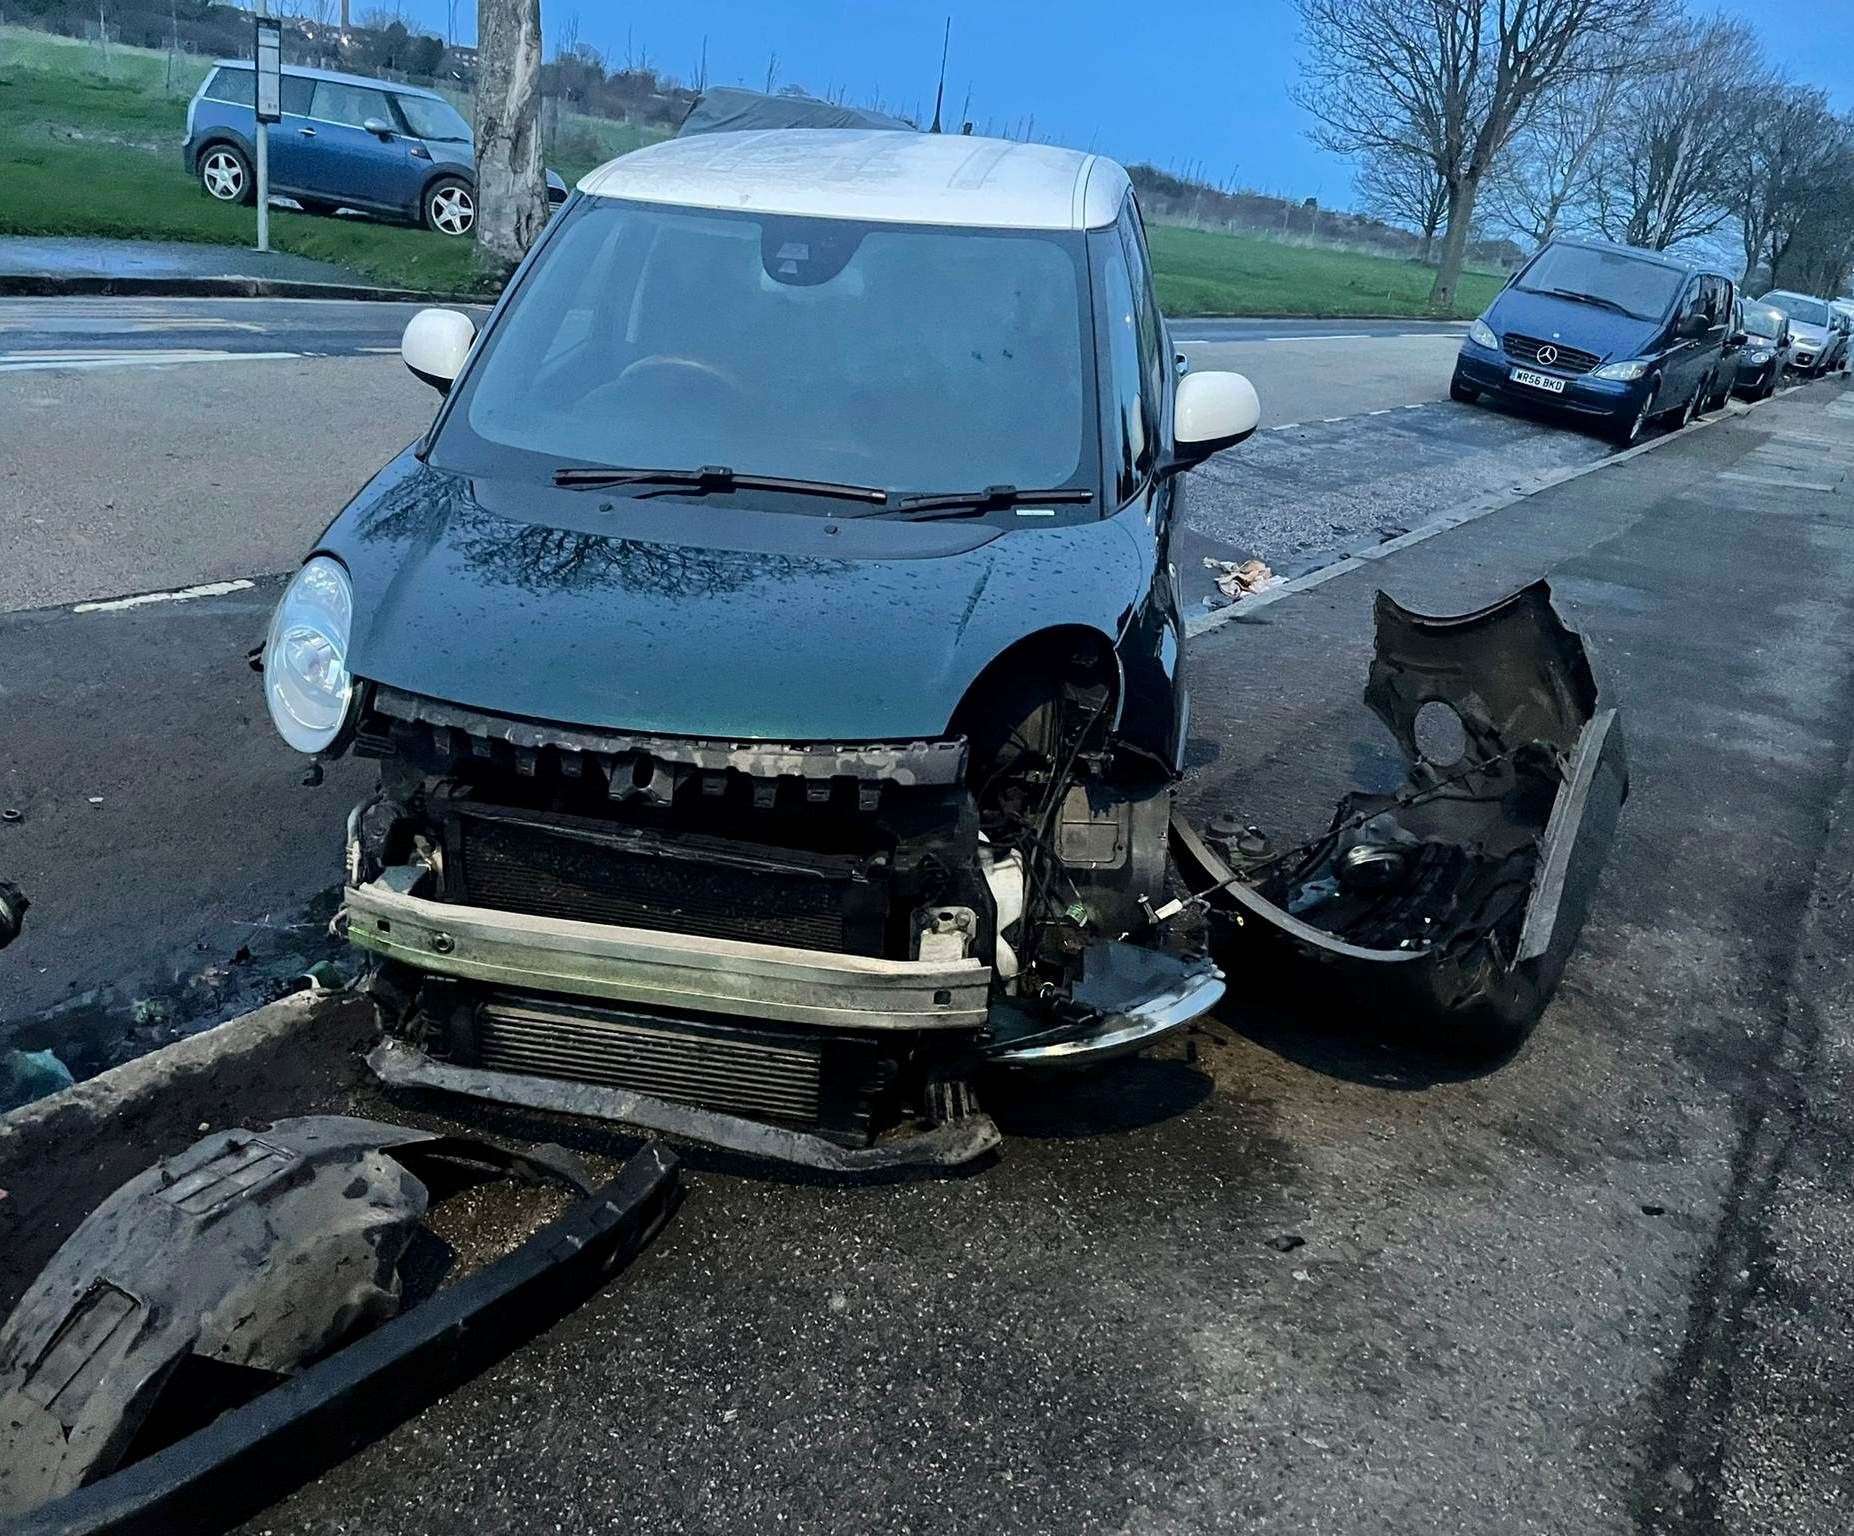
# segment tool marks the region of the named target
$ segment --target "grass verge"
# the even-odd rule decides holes
[[[1170,315],[1230,315],[1317,316],[1380,315],[1420,317],[1430,314],[1429,297],[1435,274],[1432,267],[1387,257],[1292,245],[1257,236],[1221,234],[1174,226],[1153,226],[1148,230],[1160,306]],[[1504,277],[1469,271],[1461,277],[1455,314],[1459,317],[1478,315],[1498,292]]]

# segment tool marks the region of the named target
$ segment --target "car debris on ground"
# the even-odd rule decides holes
[[[579,1159],[557,1147],[514,1152],[489,1142],[341,1116],[314,1116],[213,1133],[126,1183],[92,1212],[60,1247],[0,1331],[0,1516],[16,1532],[115,1533],[221,1527],[372,1435],[522,1340],[604,1280],[657,1233],[677,1203],[678,1160],[657,1145],[636,1153],[612,1181],[596,1188]],[[457,1258],[426,1225],[434,1202],[498,1176],[556,1186],[572,1198],[564,1212],[512,1252],[468,1275],[450,1275]]]

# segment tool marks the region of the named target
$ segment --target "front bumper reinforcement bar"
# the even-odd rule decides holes
[[[347,936],[356,944],[421,971],[517,989],[553,992],[666,1008],[856,1031],[978,1029],[987,1021],[992,970],[976,958],[943,961],[893,960],[471,907],[404,894],[380,880],[346,891]]]

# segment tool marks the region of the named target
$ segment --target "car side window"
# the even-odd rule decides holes
[[[1143,373],[1136,300],[1124,242],[1116,228],[1094,231],[1088,236],[1096,291],[1097,326],[1105,363],[1100,372],[1107,475],[1113,486],[1115,508],[1136,496],[1151,471],[1154,451],[1153,438],[1148,430],[1143,395]]]
[[[1156,301],[1141,222],[1132,196],[1127,197],[1117,224],[1126,250],[1133,293],[1141,361],[1143,417],[1148,439],[1157,443],[1161,435],[1165,379],[1164,331]]]
[[[314,87],[312,116],[331,123],[362,127],[370,117],[390,124],[396,121],[384,92],[337,82],[317,81]]]
[[[206,100],[253,108],[255,87],[253,70],[231,67],[222,67],[215,72],[204,93]]]
[[[281,110],[286,115],[305,116],[310,113],[315,81],[306,78],[286,75],[281,79]]]

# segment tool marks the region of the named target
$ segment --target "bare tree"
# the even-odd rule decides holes
[[[1432,260],[1435,237],[1442,224],[1448,205],[1448,190],[1430,157],[1378,148],[1369,152],[1354,185],[1357,210],[1416,230],[1421,240],[1417,259],[1426,265]]]
[[[478,79],[475,97],[475,138],[477,169],[477,248],[487,265],[506,269],[521,259],[546,222],[547,208],[538,115],[542,49],[540,0],[478,0]]]
[[[1486,188],[1487,210],[1496,224],[1532,247],[1542,246],[1560,233],[1585,228],[1591,220],[1599,150],[1610,130],[1625,83],[1622,72],[1584,76],[1542,99],[1493,171]]]
[[[1626,87],[1613,131],[1605,140],[1595,184],[1597,223],[1605,234],[1628,243],[1658,250],[1720,230],[1732,218],[1733,172],[1752,124],[1747,105],[1756,98],[1767,74],[1754,33],[1741,23],[1716,19],[1690,26],[1679,37],[1664,67],[1638,77]]]
[[[1825,94],[1815,89],[1790,87],[1757,92],[1747,105],[1747,127],[1730,170],[1732,212],[1740,232],[1747,278],[1760,269],[1768,272],[1779,264],[1779,252],[1788,252],[1806,222],[1815,216],[1823,189],[1830,186],[1847,129],[1830,110]]]
[[[1295,98],[1317,121],[1316,142],[1347,155],[1381,150],[1427,156],[1447,189],[1447,230],[1430,304],[1451,311],[1481,187],[1508,143],[1543,99],[1577,79],[1628,67],[1631,47],[1639,47],[1664,0],[1297,0],[1306,48]]]

